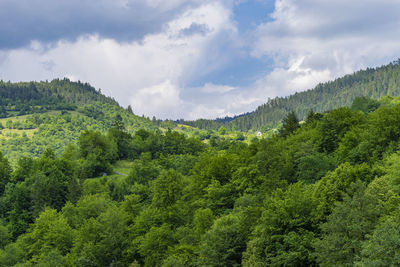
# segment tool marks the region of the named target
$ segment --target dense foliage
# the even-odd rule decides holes
[[[355,98],[365,96],[374,99],[378,99],[386,95],[396,96],[400,95],[400,59],[385,66],[358,71],[353,74],[342,77],[330,82],[319,84],[313,89],[298,93],[285,97],[277,97],[269,100],[264,104],[260,106],[253,112],[232,118],[227,118],[216,120],[208,120],[202,119],[194,121],[179,121],[182,123],[204,129],[217,129],[223,125],[226,129],[243,131],[254,130],[263,131],[269,128],[277,126],[289,111],[294,111],[302,121],[311,109],[317,112],[322,112],[344,106],[350,106]]]
[[[365,98],[358,99],[351,108],[343,107],[322,114],[309,111],[304,123],[299,124],[295,113],[287,113],[280,133],[268,139],[256,139],[250,144],[235,140],[231,141],[215,138],[206,143],[174,131],[161,132],[141,129],[133,134],[128,132],[120,116],[116,116],[105,134],[92,129],[82,132],[75,145],[70,144],[59,157],[50,149],[45,150],[39,158],[21,157],[13,169],[4,155],[0,155],[0,266],[318,266],[395,266],[399,264],[400,224],[399,220],[400,204],[400,106],[398,98],[385,97],[378,102]]]
[[[77,141],[82,131],[87,130],[95,130],[105,133],[112,125],[118,114],[125,125],[128,132],[132,133],[141,128],[149,130],[154,130],[158,128],[156,121],[134,115],[131,108],[124,109],[120,107],[116,101],[101,94],[100,90],[96,90],[87,83],[72,82],[67,79],[60,80],[56,79],[50,82],[13,83],[0,81],[0,143],[3,153],[14,163],[20,156],[40,156],[47,148],[51,148],[59,156],[68,144]]]

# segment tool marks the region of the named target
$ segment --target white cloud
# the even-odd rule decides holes
[[[311,88],[318,83],[335,78],[362,68],[385,64],[400,56],[400,5],[397,1],[355,0],[322,1],[318,0],[276,0],[276,7],[268,22],[260,25],[252,35],[240,36],[233,18],[233,6],[236,0],[173,0],[169,1],[153,0],[104,0],[97,6],[96,1],[85,1],[85,8],[96,4],[95,15],[101,17],[86,28],[77,28],[71,33],[62,34],[67,24],[63,16],[57,25],[52,27],[50,21],[57,21],[56,11],[64,6],[52,3],[44,11],[40,9],[28,16],[31,20],[47,12],[51,14],[36,25],[46,25],[45,32],[27,34],[21,30],[18,34],[22,36],[39,36],[41,41],[31,41],[30,46],[10,49],[11,42],[6,50],[0,50],[0,79],[16,81],[41,80],[66,77],[90,83],[125,106],[131,104],[135,114],[165,118],[182,118],[189,119],[222,117],[250,111],[266,101],[268,97],[283,96]],[[272,59],[272,71],[264,75],[254,74],[258,79],[251,84],[240,87],[228,84],[218,84],[202,79],[228,66],[234,56],[246,59],[248,47],[253,58]],[[85,25],[82,21],[91,20],[87,13],[90,7],[77,12],[75,19],[79,25]],[[79,0],[63,1],[67,13],[77,9]],[[17,15],[2,16],[4,21],[10,17],[23,17],[26,11],[18,9]],[[109,21],[113,27],[98,30],[97,26]],[[0,7],[11,7],[13,1],[0,2]],[[7,33],[11,29],[0,26],[0,31]],[[31,1],[25,0],[22,5],[32,6]],[[122,26],[121,32],[112,32]]]
[[[210,83],[205,83],[205,85],[201,88],[199,88],[202,92],[207,93],[226,93],[235,89],[235,87],[224,85],[218,85]]]
[[[350,1],[344,0],[330,1],[308,0],[299,1],[289,0],[277,0],[275,10],[271,16],[273,20],[259,26],[255,34],[255,41],[253,46],[252,55],[256,57],[271,57],[274,61],[275,69],[254,84],[256,89],[271,97],[288,95],[294,92],[313,88],[317,83],[330,80],[363,68],[389,63],[400,55],[400,17],[400,4],[396,1],[380,1],[366,0]]]
[[[112,39],[102,38],[97,35],[91,35],[81,36],[77,41],[73,42],[62,40],[51,46],[37,41],[32,42],[30,47],[11,50],[6,53],[5,59],[0,62],[0,78],[5,77],[13,81],[28,80],[42,80],[65,76],[90,83],[94,86],[102,89],[103,93],[114,97],[123,105],[131,104],[135,113],[162,118],[176,118],[184,116],[197,103],[188,96],[184,101],[181,97],[181,93],[185,89],[185,82],[192,76],[207,73],[219,67],[225,59],[219,60],[218,52],[209,49],[223,34],[226,42],[233,42],[229,36],[233,39],[236,34],[236,30],[232,23],[230,9],[216,2],[189,9],[176,18],[165,25],[162,32],[155,34],[148,34],[139,42],[120,43]],[[199,28],[193,28],[194,24],[203,26]],[[229,87],[219,87],[225,90]],[[191,31],[185,32],[186,28]]]
[[[173,85],[168,79],[164,82],[153,86],[148,88],[143,88],[139,90],[131,99],[131,103],[135,110],[139,110],[144,114],[153,114],[165,117],[165,114],[168,114],[168,119],[175,119],[180,116],[183,110],[184,103],[179,96],[179,92],[178,88]]]

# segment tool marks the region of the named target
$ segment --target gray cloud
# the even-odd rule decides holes
[[[44,42],[54,42],[61,39],[71,41],[85,34],[97,34],[105,38],[112,38],[122,42],[142,39],[146,34],[158,32],[162,29],[162,25],[191,5],[195,5],[197,1],[187,1],[175,0],[163,2],[150,0],[58,0],[0,0],[0,49],[10,49],[28,45],[33,40]]]
[[[180,31],[180,35],[186,36],[195,34],[199,34],[204,35],[211,30],[206,26],[208,25],[202,24],[192,23],[189,27],[184,29]]]
[[[222,67],[229,59],[229,54],[220,53],[219,50],[231,51],[230,46],[235,46],[236,28],[231,19],[231,12],[229,8],[215,1],[192,8],[186,9],[163,26],[161,31],[154,34],[148,34],[139,41],[123,42],[110,38],[105,38],[97,34],[80,36],[74,41],[60,40],[50,45],[44,42],[32,42],[29,46],[5,51],[0,50],[0,60],[4,56],[0,63],[0,79],[15,81],[44,80],[60,77],[68,77],[72,80],[79,80],[88,82],[97,88],[101,88],[102,92],[117,99],[124,106],[130,104],[136,114],[174,119],[183,117],[192,119],[202,116],[210,117],[223,115],[230,112],[230,106],[236,102],[222,94],[231,91],[230,87],[206,84],[205,88],[191,88],[187,86],[189,77],[203,74]],[[204,97],[197,97],[193,94],[185,95],[185,92],[203,91],[202,95],[216,98],[211,101]],[[186,29],[191,29],[191,34],[182,34]]]

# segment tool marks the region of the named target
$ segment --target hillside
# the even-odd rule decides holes
[[[358,71],[350,75],[345,76],[329,82],[320,84],[314,88],[303,92],[296,93],[287,97],[279,97],[269,100],[254,111],[234,118],[229,118],[213,120],[179,121],[181,123],[204,129],[217,129],[223,125],[226,129],[233,130],[247,131],[252,130],[265,130],[278,125],[289,111],[294,111],[300,119],[304,119],[307,114],[311,109],[317,112],[322,112],[343,106],[350,106],[354,99],[358,96],[366,96],[374,99],[378,99],[386,95],[396,96],[400,95],[400,59],[385,66]]]
[[[72,142],[76,142],[82,131],[89,129],[96,130],[105,133],[113,124],[117,115],[121,116],[123,122],[128,132],[133,132],[139,129],[157,130],[159,127],[156,123],[145,118],[134,115],[131,111],[123,109],[114,99],[105,96],[87,83],[73,82],[67,79],[61,80],[57,79],[50,82],[35,82],[13,83],[0,81],[0,138],[1,150],[9,159],[13,161],[22,156],[38,156],[47,148],[53,149],[56,155],[60,155],[67,145]]]
[[[309,113],[302,124],[292,115],[286,117],[279,133],[268,139],[255,139],[250,143],[213,137],[206,143],[195,137],[189,137],[174,131],[149,131],[142,129],[129,134],[120,119],[103,134],[98,131],[83,131],[76,145],[69,145],[59,157],[48,149],[37,158],[21,157],[13,168],[5,156],[0,155],[0,266],[165,266],[355,266],[400,266],[400,260],[392,255],[399,255],[400,234],[400,183],[399,179],[400,157],[400,98],[385,97],[378,101],[360,97],[352,104],[352,108],[342,107],[323,113]]]

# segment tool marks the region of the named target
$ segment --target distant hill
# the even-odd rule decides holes
[[[257,130],[265,130],[271,127],[277,126],[289,111],[294,111],[299,118],[302,120],[311,109],[317,112],[322,112],[343,106],[350,106],[353,100],[358,96],[366,96],[374,99],[378,99],[386,95],[396,96],[400,95],[400,59],[387,65],[375,68],[368,68],[329,82],[319,84],[313,89],[298,93],[285,97],[277,97],[269,100],[264,104],[258,107],[255,111],[232,118],[212,120],[180,121],[181,123],[204,129],[217,129],[222,126],[230,130],[238,130],[242,131]]]
[[[114,99],[107,97],[87,83],[73,82],[68,79],[58,79],[48,82],[26,82],[14,83],[0,81],[0,150],[11,160],[24,156],[36,156],[41,154],[47,147],[52,148],[59,155],[68,144],[77,140],[81,132],[87,129],[97,130],[104,133],[112,126],[117,115],[121,116],[127,131],[131,133],[139,129],[155,130],[159,128],[156,121],[134,115],[131,110],[122,108]]]

